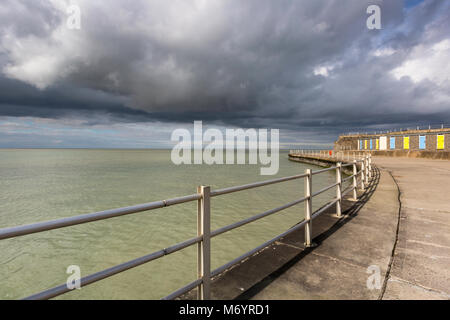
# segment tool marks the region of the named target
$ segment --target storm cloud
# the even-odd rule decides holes
[[[330,133],[369,128],[379,128],[450,121],[450,2],[437,0],[416,1],[410,6],[410,1],[354,0],[249,0],[123,1],[3,0],[0,5],[0,116],[57,119],[85,119],[85,124],[157,122],[176,123],[202,120],[221,125],[281,128],[306,132],[328,128]],[[367,7],[372,4],[380,5],[382,17],[382,30],[370,30],[366,27]],[[81,30],[67,28],[67,6],[77,4],[81,10]]]

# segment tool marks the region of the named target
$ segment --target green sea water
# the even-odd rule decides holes
[[[260,165],[172,165],[169,150],[89,150],[69,149],[13,150],[0,150],[0,228],[9,227],[171,198],[195,193],[198,185],[208,185],[215,189],[303,173],[305,169],[318,167],[288,161],[286,153],[280,153],[280,170],[276,176],[260,176]],[[66,272],[68,265],[79,265],[84,276],[153,252],[196,236],[196,202],[184,204],[56,230],[0,241],[0,299],[18,299],[66,282],[68,276]],[[196,246],[181,251],[63,295],[57,299],[158,299],[194,280],[196,276]],[[213,198],[211,206],[212,230],[303,197],[303,179],[283,183]],[[303,204],[294,207],[212,239],[212,270],[277,235],[303,219]],[[313,191],[335,182],[334,171],[314,176]],[[333,196],[335,191],[330,191],[314,199],[314,207],[318,208]]]

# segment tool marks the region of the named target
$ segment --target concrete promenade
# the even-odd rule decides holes
[[[396,238],[399,212],[398,189],[392,177],[386,172],[381,172],[375,169],[375,175],[370,186],[358,204],[347,203],[346,217],[338,223],[334,232],[327,236],[328,230],[317,230],[318,234],[315,240],[318,246],[283,271],[266,286],[251,298],[256,299],[379,299],[383,296],[384,288],[383,284],[389,268]],[[372,273],[367,272],[371,266],[380,270],[380,280],[378,288],[368,287],[367,282]],[[300,251],[302,247],[300,242],[290,242],[286,239],[284,245],[295,245]]]
[[[400,197],[401,211],[398,238],[392,265],[384,294],[382,299],[450,299],[450,160],[438,160],[380,157],[373,157],[374,162],[382,172],[389,172],[394,178],[400,190]]]
[[[280,299],[284,300],[305,299],[450,299],[450,161],[385,157],[373,157],[374,168],[373,177],[365,191],[359,193],[357,203],[345,198],[343,202],[343,218],[336,218],[334,206],[313,221],[313,237],[317,247],[304,248],[304,229],[294,232],[230,269],[213,280],[211,290],[211,299]],[[196,299],[192,292],[181,299]],[[373,281],[376,277],[375,270],[379,270],[379,283]]]
[[[375,168],[373,178],[364,193],[359,192],[359,202],[353,202],[346,198],[343,202],[343,217],[339,219],[335,216],[336,208],[332,207],[313,221],[313,238],[318,247],[304,248],[304,228],[292,233],[239,264],[213,280],[211,290],[211,299],[379,299],[382,295],[383,281],[388,270],[396,237],[399,213],[398,188],[389,173],[381,173]],[[380,271],[379,283],[381,287],[370,290],[367,286],[367,280],[371,274],[367,273],[368,266],[376,266]],[[192,292],[181,299],[195,299],[195,293]],[[304,210],[302,205],[298,210]]]
[[[252,297],[256,299],[400,299],[450,299],[450,161],[440,160],[382,157],[373,157],[374,164],[378,167],[379,181],[372,196],[354,218],[308,255],[308,257],[294,264],[262,290]],[[368,278],[363,269],[370,264],[380,266],[384,280],[381,290],[366,290],[364,280]]]

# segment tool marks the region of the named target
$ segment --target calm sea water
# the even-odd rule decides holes
[[[173,165],[168,150],[0,150],[0,228],[8,227],[170,198],[195,193],[197,185],[209,185],[214,189],[243,184],[302,173],[306,168],[315,166],[287,161],[287,153],[280,153],[280,170],[276,176],[260,176],[260,165]],[[68,265],[79,265],[84,276],[150,253],[196,236],[196,202],[185,204],[47,232],[0,241],[0,299],[17,299],[66,282]],[[196,247],[194,246],[62,296],[58,299],[159,299],[196,278]],[[303,196],[303,179],[223,196],[212,199],[212,230],[218,228],[294,200]],[[303,219],[303,204],[212,239],[212,269],[216,268],[275,236]],[[314,176],[314,191],[335,181],[334,172]],[[314,201],[314,208],[324,204],[335,191],[331,191]]]

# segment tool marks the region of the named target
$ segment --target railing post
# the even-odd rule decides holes
[[[305,174],[306,172],[305,183],[304,192],[306,200],[305,203],[305,220],[309,221],[305,224],[305,247],[313,247],[314,245],[312,241],[312,200],[312,170],[310,169],[306,169]]]
[[[198,201],[197,235],[203,237],[202,241],[198,243],[198,250],[197,254],[198,262],[198,279],[202,278],[202,283],[199,285],[197,295],[198,300],[210,300],[210,271],[211,273],[210,264],[210,186],[198,186],[198,192],[203,196]]]
[[[358,201],[357,192],[357,161],[355,160],[353,160],[353,199],[354,201]]]
[[[369,159],[368,157],[369,165],[369,169],[368,167],[369,173],[369,178],[372,178],[372,163],[371,154],[369,154]]]
[[[367,174],[366,178],[367,184],[369,184],[370,178],[370,152],[367,156]]]
[[[368,180],[369,174],[369,169],[368,171],[369,166],[368,155],[366,155],[365,158],[365,184],[368,185],[368,184],[369,178]]]
[[[336,196],[337,200],[336,205],[336,213],[337,217],[341,217],[342,213],[342,172],[341,174],[342,168],[342,163],[338,161],[336,168],[336,181],[337,185],[336,192]]]
[[[361,163],[361,190],[364,191],[365,189],[365,162],[362,158]]]

